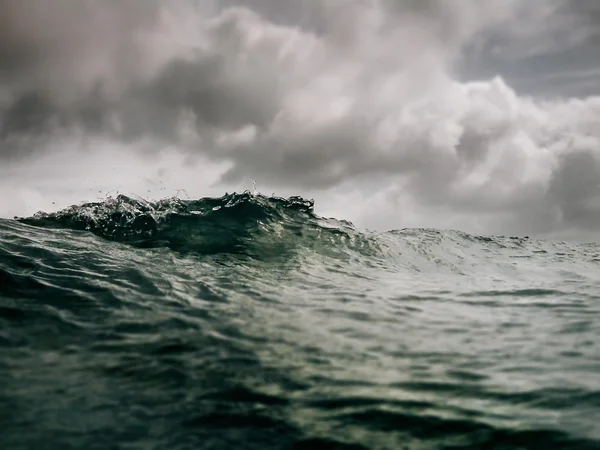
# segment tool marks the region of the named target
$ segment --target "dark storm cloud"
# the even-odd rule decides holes
[[[317,70],[325,64],[322,58],[337,60],[336,50],[347,51],[346,59],[355,58],[355,47],[365,46],[363,52],[372,51],[376,45],[389,43],[375,39],[379,28],[400,26],[407,27],[416,16],[422,21],[412,31],[424,29],[417,37],[426,41],[447,26],[448,9],[443,2],[429,2],[427,7],[411,1],[392,3],[334,1],[324,2],[255,0],[248,2],[181,2],[165,3],[132,1],[90,2],[59,0],[55,2],[1,0],[0,67],[4,86],[0,106],[3,116],[0,136],[6,138],[13,134],[48,132],[56,128],[75,126],[135,138],[149,133],[170,140],[176,132],[177,114],[187,110],[193,112],[198,127],[205,134],[215,128],[227,129],[248,124],[263,127],[278,114],[282,99],[279,88],[285,93],[298,84],[309,82],[316,75],[305,68],[296,76],[299,64],[313,64]],[[301,60],[292,54],[283,62],[281,54],[290,45],[288,52],[302,52],[301,46],[309,45],[312,34],[329,40],[330,52],[317,51]],[[470,30],[474,25],[454,20],[455,26],[443,31],[448,42],[460,42],[460,29]],[[400,42],[398,58],[413,58],[406,42]],[[177,41],[178,23],[191,14],[193,18]],[[397,33],[390,40],[407,40],[408,33]],[[397,20],[382,17],[385,12],[396,12]],[[384,57],[391,54],[380,49],[375,52]],[[437,42],[423,44],[433,50]],[[12,149],[4,146],[3,155]]]
[[[94,129],[101,127],[114,95],[126,88],[131,78],[142,75],[145,68],[136,40],[136,32],[142,32],[151,26],[157,10],[152,2],[116,1],[99,2],[59,0],[52,2],[37,0],[0,0],[0,112],[2,116],[0,123],[0,137],[7,139],[15,135],[47,133],[56,129],[77,125]],[[5,144],[0,152],[5,155],[15,148]]]

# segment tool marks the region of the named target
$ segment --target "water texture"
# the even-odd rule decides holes
[[[0,449],[583,449],[600,449],[600,246],[511,237],[480,237],[453,231],[409,229],[379,233],[356,230],[350,223],[315,216],[312,202],[298,197],[283,199],[246,193],[189,201],[177,199],[149,202],[124,196],[25,219],[0,220]]]

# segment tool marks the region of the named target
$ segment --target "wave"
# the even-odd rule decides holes
[[[16,218],[19,222],[38,227],[87,231],[106,239],[125,243],[142,248],[165,247],[180,253],[213,254],[244,254],[251,257],[262,258],[284,253],[298,247],[308,247],[320,252],[336,253],[340,256],[347,251],[356,250],[370,255],[378,248],[374,240],[358,232],[350,222],[319,217],[314,213],[314,201],[295,196],[286,198],[256,194],[247,191],[240,193],[230,193],[218,198],[204,198],[197,200],[186,200],[171,198],[153,202],[121,195],[102,201],[73,206],[54,213],[39,212],[29,218]]]
[[[527,263],[520,268],[535,276],[538,271],[534,264],[562,263],[566,265],[600,264],[600,245],[591,243],[585,244],[546,241],[525,236],[477,236],[458,231],[417,228],[408,228],[381,233],[358,229],[348,221],[319,217],[314,210],[314,201],[295,196],[285,198],[245,192],[226,194],[221,197],[186,200],[174,197],[153,202],[123,195],[103,201],[79,204],[53,213],[39,212],[29,218],[16,218],[20,223],[48,229],[66,229],[89,232],[108,240],[124,243],[139,248],[166,248],[181,254],[212,255],[216,254],[245,256],[262,260],[283,259],[299,253],[317,255],[368,266],[396,271],[422,272],[443,271],[488,277],[514,275],[513,265],[517,258]]]
[[[592,412],[599,410],[594,341],[597,335],[600,246],[557,242],[522,237],[476,236],[452,230],[406,229],[380,233],[357,229],[351,223],[317,216],[313,202],[300,197],[278,198],[244,192],[194,200],[171,198],[153,202],[124,196],[13,220],[0,220],[0,344],[6,365],[0,365],[0,401],[18,413],[5,419],[8,431],[0,436],[0,446],[11,448],[22,442],[44,446],[53,435],[56,446],[90,447],[100,438],[107,448],[131,435],[144,447],[186,448],[199,446],[213,438],[216,448],[399,448],[403,445],[416,448],[597,448],[599,438]],[[140,422],[157,433],[150,437],[140,431]],[[67,425],[55,428],[57,416]]]
[[[240,194],[234,193],[225,195],[219,198],[205,198],[193,201],[187,201],[175,197],[154,202],[134,198],[123,195],[100,202],[93,202],[67,208],[54,213],[39,212],[29,218],[16,218],[21,222],[37,226],[56,228],[68,228],[76,230],[86,230],[108,239],[120,241],[130,241],[168,237],[169,233],[181,226],[199,231],[204,227],[209,228],[218,226],[222,229],[239,232],[250,231],[259,224],[266,224],[274,222],[291,222],[313,218],[314,202],[297,197],[286,199],[252,194],[247,191]],[[301,220],[298,215],[304,216]]]

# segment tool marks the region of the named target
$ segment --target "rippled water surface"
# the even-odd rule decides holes
[[[350,223],[316,217],[311,202],[299,198],[277,199],[243,193],[195,201],[173,199],[151,203],[124,197],[18,220],[0,220],[0,449],[128,448],[133,449],[600,449],[600,246],[504,237],[477,237],[458,232],[415,229],[377,233],[356,230]]]

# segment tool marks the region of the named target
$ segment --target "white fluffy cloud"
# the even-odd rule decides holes
[[[564,23],[586,23],[578,42],[594,37],[594,23],[584,21],[583,6],[565,13],[565,3],[553,0],[537,10],[523,0],[500,1],[384,0],[279,1],[269,0],[195,2],[74,2],[58,0],[50,16],[42,15],[42,1],[0,0],[0,11],[11,9],[0,21],[0,62],[6,83],[0,99],[2,148],[0,154],[15,167],[27,165],[24,154],[38,160],[57,147],[47,144],[75,133],[95,139],[81,160],[111,148],[152,159],[153,163],[140,162],[137,170],[142,179],[156,162],[158,149],[175,147],[193,157],[185,163],[205,168],[211,160],[215,171],[197,181],[195,195],[238,187],[253,177],[263,191],[315,196],[319,212],[356,221],[360,225],[383,229],[410,226],[453,227],[475,232],[528,233],[600,229],[600,97],[546,100],[517,93],[501,74],[472,82],[458,75],[467,52],[493,48],[494,41],[517,59],[550,51],[539,45],[546,31],[557,40]],[[40,185],[43,175],[16,177],[12,168],[0,189],[32,189],[31,184]],[[546,28],[537,21],[525,32],[522,17],[535,18],[535,11],[551,25]],[[105,185],[121,183],[118,174],[105,173]],[[0,214],[17,209],[9,200],[2,200]],[[577,45],[558,40],[553,47]],[[528,50],[514,46],[526,41]]]

